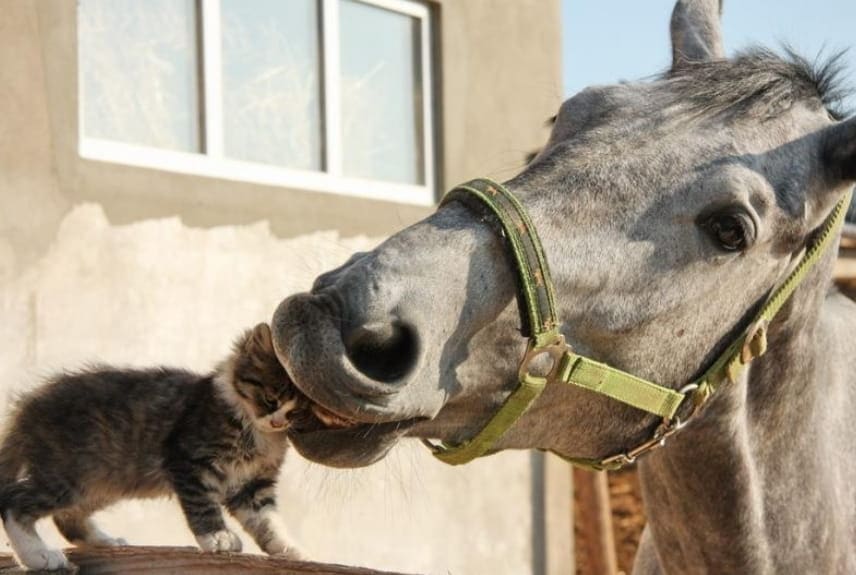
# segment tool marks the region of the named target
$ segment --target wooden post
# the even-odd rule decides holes
[[[596,472],[575,468],[573,475],[574,487],[577,493],[576,501],[578,506],[578,523],[580,546],[574,550],[578,563],[588,566],[584,575],[617,575],[617,562],[611,516],[611,509],[607,476],[606,472]]]
[[[546,453],[544,457],[544,482],[546,543],[545,575],[567,575],[575,572],[574,549],[570,543],[573,539],[574,528],[573,511],[573,489],[572,470],[567,462],[552,454]]]

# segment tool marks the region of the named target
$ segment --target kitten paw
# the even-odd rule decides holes
[[[126,539],[119,537],[113,537],[102,533],[96,534],[98,535],[88,537],[85,539],[76,539],[71,542],[78,547],[120,547],[129,545]]]
[[[263,545],[263,550],[269,555],[281,558],[297,561],[302,561],[307,560],[298,547],[292,545],[288,545],[280,540],[276,540]]]
[[[62,551],[57,549],[42,549],[40,550],[35,550],[31,553],[23,553],[18,557],[26,567],[31,570],[43,570],[47,571],[64,570],[74,570],[73,566],[68,560]]]
[[[242,549],[242,543],[239,537],[234,533],[226,529],[198,536],[197,541],[201,549],[205,551],[224,552],[240,552]]]
[[[283,550],[270,554],[282,558],[294,561],[306,561],[307,557],[296,547],[289,547]]]
[[[96,546],[113,547],[120,547],[129,545],[126,539],[119,537],[113,537],[105,535],[89,543]]]

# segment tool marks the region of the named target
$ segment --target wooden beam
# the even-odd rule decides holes
[[[586,574],[599,575],[615,575],[617,571],[617,562],[611,516],[610,498],[606,472],[595,472],[575,468],[573,475],[574,486],[576,490],[577,514],[580,546],[574,549],[578,564],[586,564]]]
[[[292,575],[403,575],[363,568],[338,565],[294,561],[268,556],[237,553],[206,553],[191,547],[159,547],[129,546],[106,548],[72,548],[65,550],[69,560],[79,567],[78,575],[158,574],[218,575],[267,574]],[[16,563],[10,554],[0,554],[0,575],[26,573]]]
[[[836,260],[833,276],[835,280],[842,279],[856,278],[856,258],[850,257],[840,257]]]
[[[544,454],[544,492],[546,504],[544,521],[546,525],[546,545],[545,575],[567,575],[575,572],[573,541],[573,486],[571,465],[553,454]]]

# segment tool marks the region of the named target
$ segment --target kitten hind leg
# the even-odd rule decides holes
[[[26,568],[36,570],[48,570],[71,569],[72,566],[61,550],[48,548],[36,532],[34,526],[35,521],[31,518],[17,518],[13,512],[5,512],[3,520],[4,526],[11,546],[17,558]]]
[[[68,506],[72,500],[71,489],[60,481],[36,482],[31,478],[15,482],[3,490],[2,501],[2,520],[11,546],[20,562],[30,569],[45,570],[70,569],[71,565],[61,550],[49,548],[39,536],[34,527],[36,520],[57,510]]]
[[[61,534],[70,542],[76,545],[107,546],[111,547],[128,545],[127,541],[122,538],[115,538],[100,530],[91,517],[90,513],[78,510],[71,510],[58,513],[53,516],[53,520]]]

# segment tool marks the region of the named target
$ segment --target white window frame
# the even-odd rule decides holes
[[[339,38],[339,0],[320,0],[321,14],[320,32],[323,78],[322,87],[325,165],[323,171],[302,170],[232,159],[224,156],[222,114],[221,19],[219,0],[200,0],[198,17],[202,34],[203,80],[199,83],[203,92],[204,109],[202,130],[205,144],[203,152],[182,152],[85,136],[83,124],[83,95],[79,93],[79,155],[86,159],[207,177],[389,201],[398,203],[430,206],[436,202],[434,149],[433,98],[433,79],[430,11],[427,5],[413,0],[355,0],[362,3],[416,18],[420,23],[422,86],[423,162],[424,184],[416,185],[386,182],[381,180],[347,177],[342,174],[342,144],[341,140]],[[78,61],[80,86],[82,81],[82,62]]]

